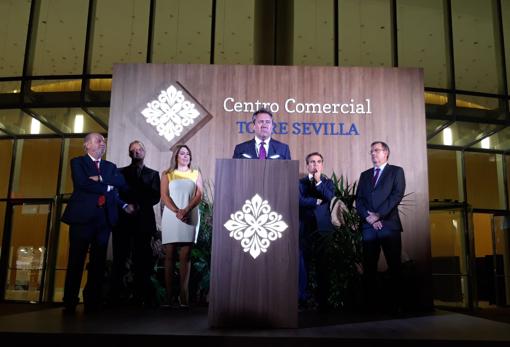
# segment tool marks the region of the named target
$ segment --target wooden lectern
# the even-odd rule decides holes
[[[208,320],[210,327],[259,327],[296,328],[298,324],[298,245],[299,231],[298,210],[299,200],[298,177],[298,160],[265,160],[219,159],[216,162],[211,273]]]

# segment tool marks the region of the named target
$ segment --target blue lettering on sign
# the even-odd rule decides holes
[[[355,123],[344,123],[322,122],[295,122],[291,123],[285,122],[273,122],[273,134],[282,135],[290,134],[295,135],[302,135],[307,136],[311,135],[318,136],[355,136],[359,135],[359,131]],[[254,133],[252,121],[236,121],[236,124],[239,134],[252,134]]]

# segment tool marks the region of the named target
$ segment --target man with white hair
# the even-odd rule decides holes
[[[120,200],[117,189],[126,183],[114,163],[101,159],[106,150],[106,143],[104,137],[98,133],[89,133],[85,138],[83,143],[85,155],[71,159],[71,169],[73,184],[73,192],[62,218],[63,222],[69,225],[69,250],[63,301],[66,313],[74,312],[79,300],[79,293],[85,260],[88,252],[89,257],[87,281],[83,294],[85,312],[95,311],[101,308],[102,302],[102,291],[108,242],[112,226],[116,224],[118,217],[118,204],[128,213],[133,212],[133,206],[124,203]]]

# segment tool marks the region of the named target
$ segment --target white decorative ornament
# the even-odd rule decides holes
[[[184,129],[194,123],[195,119],[200,116],[200,112],[195,108],[195,104],[185,98],[183,91],[178,89],[171,84],[166,90],[161,91],[157,99],[147,103],[147,107],[141,111],[147,122],[156,128],[158,134],[170,142],[175,138],[180,136]]]
[[[282,232],[286,230],[288,226],[282,219],[282,215],[275,212],[271,212],[271,206],[256,193],[250,200],[246,200],[241,210],[230,215],[230,219],[224,224],[225,228],[230,231],[229,236],[241,242],[244,252],[249,252],[251,256],[255,259],[262,253],[266,252],[272,241],[282,237]]]

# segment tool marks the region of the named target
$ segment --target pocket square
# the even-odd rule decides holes
[[[241,155],[245,158],[251,159],[252,157],[248,154],[244,153]]]
[[[270,156],[269,155],[269,159],[276,159],[280,158],[280,155],[279,154],[275,154]]]

